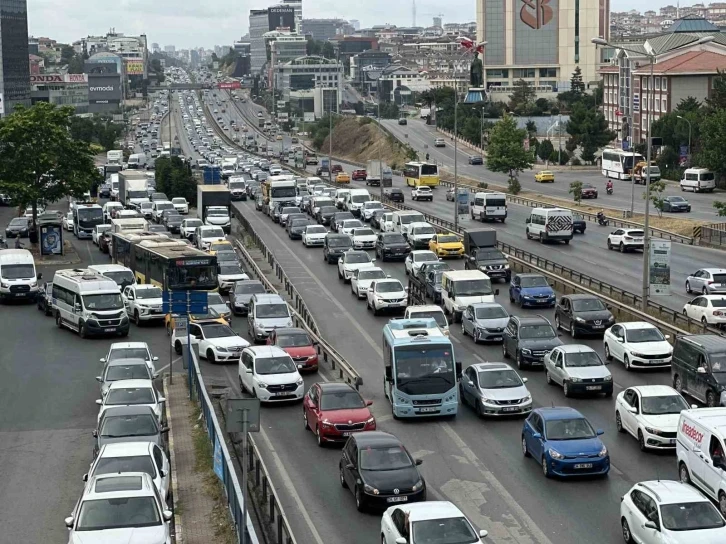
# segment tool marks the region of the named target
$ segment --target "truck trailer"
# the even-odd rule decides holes
[[[495,229],[487,228],[475,228],[464,231],[464,243],[466,258],[465,265],[465,269],[470,270],[478,270],[485,273],[493,281],[501,279],[508,283],[511,278],[511,271],[507,258],[497,247],[497,233]]]
[[[225,185],[199,185],[197,195],[197,215],[203,222],[207,219],[206,215],[208,207],[226,207],[229,213],[231,202],[231,196],[230,191]]]
[[[126,170],[119,173],[119,201],[128,209],[137,209],[142,201],[148,201],[148,194],[147,190],[148,184],[148,179],[144,171],[132,170]]]

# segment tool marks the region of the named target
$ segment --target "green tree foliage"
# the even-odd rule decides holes
[[[704,118],[701,125],[699,164],[712,170],[722,176],[726,174],[726,109],[716,109]]]
[[[644,191],[642,196],[644,200],[650,198],[650,200],[657,211],[659,216],[662,216],[664,199],[663,194],[666,188],[665,182],[662,180],[650,182],[650,194],[646,191]]]
[[[116,141],[120,138],[123,131],[123,126],[119,124],[112,122],[110,118],[97,116],[93,118],[83,118],[75,116],[70,119],[69,128],[72,138],[89,143],[96,143],[108,150],[116,148]]]
[[[570,118],[567,124],[567,131],[570,135],[568,142],[567,149],[572,153],[579,145],[586,153],[589,158],[586,158],[583,153],[583,160],[590,162],[594,159],[594,154],[597,149],[603,147],[615,138],[615,133],[608,129],[608,124],[601,112],[596,109],[589,107],[582,101],[574,104]]]
[[[580,205],[582,198],[582,193],[583,183],[580,181],[574,181],[570,183],[569,191],[568,192],[573,195],[573,198],[577,205]]]
[[[549,160],[553,152],[555,152],[554,147],[552,143],[549,139],[544,139],[540,144],[537,149],[537,153],[540,159],[544,161]]]
[[[335,50],[332,43],[328,41],[317,40],[309,37],[306,46],[307,55],[320,56],[328,59],[332,59],[336,57]]]
[[[184,163],[179,157],[174,156],[170,158],[158,158],[155,162],[155,178],[157,191],[172,195],[175,197],[185,197],[192,205],[196,202],[197,190],[197,186],[190,169],[189,165]]]
[[[72,107],[58,107],[48,103],[40,102],[30,108],[18,106],[12,114],[0,120],[0,192],[7,194],[21,206],[32,206],[33,220],[37,220],[37,205],[55,202],[66,196],[81,197],[99,177],[88,143],[74,138],[71,134],[70,127],[74,112]]]
[[[520,193],[522,188],[518,177],[510,177],[508,180],[508,192],[511,194],[516,195]]]
[[[69,45],[61,45],[61,57],[60,55],[61,64],[67,64],[70,62],[71,58],[75,56],[75,51],[73,47]]]
[[[381,103],[380,108],[380,115],[382,119],[398,119],[400,114],[400,110],[398,106],[394,103],[390,102]]]
[[[712,79],[712,88],[710,96],[706,100],[706,104],[709,109],[713,111],[722,109],[726,109],[726,72],[719,70],[717,76]]]
[[[150,65],[151,70],[156,78],[158,83],[162,83],[165,80],[164,69],[161,64],[160,59],[152,59]]]
[[[516,178],[520,172],[531,167],[534,162],[533,154],[529,151],[525,151],[523,143],[527,135],[526,130],[517,128],[516,122],[512,116],[506,114],[505,117],[494,125],[490,132],[487,153],[487,166],[491,171],[506,173],[512,178]]]
[[[546,98],[538,98],[535,102],[535,106],[544,112],[545,111],[549,111],[552,106],[551,102]]]
[[[583,94],[585,91],[585,85],[583,81],[582,74],[580,67],[577,65],[570,79],[570,85],[571,91],[577,94]]]
[[[720,217],[726,216],[726,202],[718,201],[714,201],[713,206],[716,210],[717,211],[717,215]]]
[[[520,115],[532,113],[534,106],[536,94],[532,85],[523,79],[521,79],[515,82],[513,94],[509,95],[510,101],[509,106],[512,111]]]

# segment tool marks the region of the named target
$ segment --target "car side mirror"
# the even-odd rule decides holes
[[[479,533],[480,538],[484,538],[488,536],[488,531],[486,530],[480,530]]]
[[[87,482],[89,477],[89,474],[87,473],[82,476],[82,480],[83,482]]]
[[[668,340],[671,338],[671,335],[664,335],[665,339]]]
[[[415,459],[415,465],[418,466],[422,465],[423,461],[422,459]]]
[[[536,439],[541,439],[542,437],[541,433],[537,432],[534,432],[532,435],[533,438]]]
[[[616,338],[619,343],[624,343],[624,338],[620,337],[618,337]]]
[[[95,438],[99,437],[98,436],[98,431],[94,429],[92,432],[92,436]]]
[[[157,356],[153,356],[152,359],[152,361],[158,361],[159,359],[159,357]]]
[[[644,526],[645,528],[658,531],[659,530],[658,527],[655,522],[649,520],[645,522]]]
[[[697,373],[702,374],[706,374],[706,369],[703,367],[698,367],[697,372]]]
[[[392,381],[392,370],[390,366],[386,366],[385,369],[385,376],[387,381]]]
[[[467,382],[466,382],[468,386],[472,387],[474,386],[474,382],[471,380],[467,380]]]
[[[458,361],[456,362],[455,363],[455,367],[456,377],[459,378],[461,377],[462,373],[462,363]]]
[[[555,363],[555,367],[560,368],[562,368],[562,363],[558,361]]]
[[[164,397],[160,397],[159,396],[158,403],[162,403],[166,402],[166,398]]]
[[[352,463],[348,463],[347,465],[346,463],[346,469],[351,470],[355,469],[355,467]]]
[[[164,521],[169,521],[171,520],[173,516],[173,512],[170,510],[164,510],[162,514],[163,516]]]
[[[162,478],[167,476],[166,471],[165,472],[162,468],[159,472],[159,473]]]
[[[628,406],[627,408],[628,412],[635,414],[638,414],[638,408],[632,406]]]
[[[245,368],[245,372],[248,373],[252,373],[252,369],[250,368]]]
[[[525,223],[529,224],[531,221],[530,217],[529,219],[528,217],[525,222]]]
[[[406,538],[402,537],[397,537],[395,540],[395,544],[407,544],[407,542]]]
[[[161,434],[165,434],[169,432],[169,427],[167,426],[163,426],[165,427],[161,427],[159,431]]]
[[[70,517],[66,517],[64,521],[67,528],[72,528],[74,524],[74,517],[72,516],[68,516]]]
[[[526,377],[522,378],[522,382],[525,383],[529,382],[528,381],[528,379],[529,378]]]
[[[103,378],[102,376],[98,376],[95,378],[97,382],[101,383],[103,382]]]
[[[37,276],[37,280],[41,280],[42,278],[42,273],[38,273]]]
[[[604,434],[604,430],[600,429],[597,429],[596,431],[596,435],[599,436],[603,435]]]
[[[74,304],[74,311],[76,312],[80,312],[82,309],[81,305],[79,304]]]

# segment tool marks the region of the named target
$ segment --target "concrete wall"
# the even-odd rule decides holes
[[[672,108],[675,108],[682,100],[691,96],[702,102],[708,97],[708,90],[709,76],[690,76],[686,77],[669,78],[671,99]]]

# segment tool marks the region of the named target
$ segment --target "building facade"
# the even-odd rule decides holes
[[[0,117],[11,114],[16,105],[23,105],[27,107],[31,106],[30,85],[30,73],[28,44],[27,0],[0,0]]]
[[[295,24],[296,33],[297,31],[299,34],[302,27],[303,11],[302,0],[282,0],[282,5],[287,6],[292,6],[294,10]]]
[[[251,67],[253,73],[259,73],[267,61],[265,42],[263,36],[270,31],[268,11],[264,9],[262,10],[250,10],[249,21],[249,39],[250,45]]]
[[[31,88],[31,103],[45,102],[60,106],[74,106],[76,114],[89,113],[89,93],[88,74],[42,74],[30,76]]]
[[[486,86],[512,86],[518,79],[523,79],[536,86],[552,86],[554,90],[568,90],[571,73],[579,66],[586,84],[597,82],[600,63],[597,49],[591,42],[592,38],[601,37],[609,40],[610,27],[609,22],[610,0],[477,0],[477,41],[487,41],[483,61],[486,68],[484,80]]]
[[[371,91],[368,84],[370,80],[367,76],[368,73],[373,72],[377,74],[391,63],[392,55],[386,52],[370,50],[352,56],[350,60],[350,76],[352,84],[363,90]]]
[[[303,34],[311,36],[314,39],[324,41],[329,40],[341,33],[343,28],[347,23],[346,21],[339,19],[303,19],[302,24]]]
[[[342,101],[343,78],[343,64],[337,61],[316,56],[303,56],[286,63],[274,66],[274,71],[278,89],[285,101],[289,100],[291,91],[306,90],[320,88],[336,90],[338,103]]]

